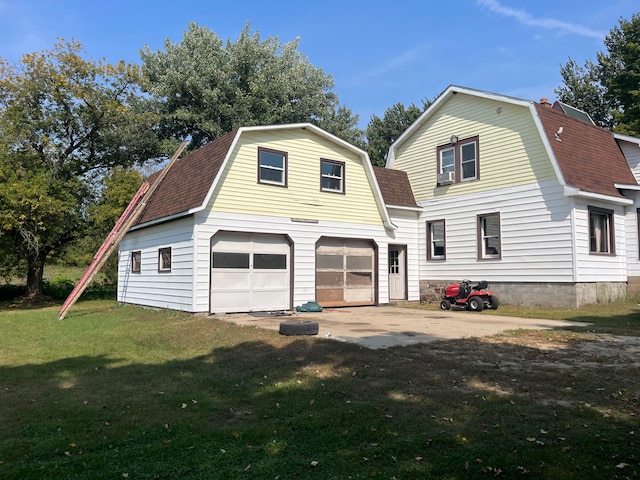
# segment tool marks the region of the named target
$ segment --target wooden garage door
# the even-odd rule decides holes
[[[363,240],[324,238],[319,241],[316,247],[316,301],[324,307],[337,306],[349,306],[374,305],[376,299],[375,292],[376,284],[375,265],[376,251],[372,242]]]
[[[238,233],[219,233],[212,238],[211,281],[211,312],[217,313],[286,310],[290,308],[290,245],[287,238],[279,235],[248,234]]]

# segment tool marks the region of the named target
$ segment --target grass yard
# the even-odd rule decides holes
[[[369,350],[323,338],[279,336],[277,332],[238,326],[210,317],[118,306],[113,301],[86,301],[78,303],[64,321],[57,321],[57,308],[19,310],[6,304],[0,308],[0,478],[15,479],[459,479],[479,478],[636,479],[640,474],[640,309],[636,303],[620,303],[602,311],[597,308],[551,312],[594,323],[586,329],[547,331],[517,331],[488,338],[458,340],[383,350]]]

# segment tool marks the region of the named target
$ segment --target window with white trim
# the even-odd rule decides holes
[[[134,273],[140,273],[141,271],[141,251],[134,251],[132,252],[131,253],[131,272]]]
[[[493,214],[478,215],[477,220],[478,252],[478,259],[500,259],[502,254],[501,247],[500,220],[500,213],[491,213]]]
[[[285,152],[259,147],[258,150],[258,183],[269,184],[287,187],[287,172],[288,154]]]
[[[172,258],[171,247],[166,247],[164,248],[160,248],[158,252],[159,252],[158,257],[158,272],[170,272],[171,270]]]
[[[321,190],[327,192],[344,193],[344,180],[345,166],[344,162],[332,161],[334,160],[321,159]]]
[[[450,143],[437,147],[437,174],[452,174],[454,179],[453,183],[457,183],[479,179],[479,137],[475,136],[464,140],[459,140],[452,138],[456,143]]]
[[[445,220],[436,220],[434,221],[427,222],[427,260],[442,260],[446,258],[445,222]]]
[[[614,227],[613,222],[613,211],[596,207],[588,207],[589,215],[589,228],[590,254],[596,254],[615,255]]]

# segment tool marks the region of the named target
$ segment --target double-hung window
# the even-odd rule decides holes
[[[287,187],[287,170],[288,156],[286,152],[285,152],[258,147],[258,183],[269,184],[283,186]]]
[[[461,140],[452,137],[452,142],[437,148],[438,155],[437,162],[438,184],[442,185],[479,179],[479,136]]]
[[[345,192],[344,183],[345,166],[344,162],[333,161],[331,160],[321,159],[321,190],[328,192],[343,193]]]
[[[502,253],[501,246],[500,217],[500,213],[491,213],[493,214],[478,215],[477,220],[478,254],[478,259],[500,259]]]
[[[594,207],[589,207],[589,224],[590,254],[598,254],[615,255],[615,248],[613,218],[613,211]]]
[[[171,265],[172,261],[171,254],[171,247],[159,248],[158,263],[158,272],[171,272]]]
[[[427,260],[444,260],[446,257],[445,224],[445,220],[436,220],[434,221],[427,222]]]

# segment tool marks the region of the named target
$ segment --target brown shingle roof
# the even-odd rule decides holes
[[[624,197],[615,187],[613,183],[630,184],[637,184],[625,158],[611,132],[570,117],[559,111],[536,103],[537,111],[566,183],[583,191],[617,197]],[[556,140],[556,134],[561,127],[562,131],[559,135],[562,141]]]
[[[408,177],[407,173],[403,171],[384,168],[375,166],[373,167],[383,198],[386,205],[392,206],[417,207],[416,203]]]
[[[153,194],[147,201],[146,207],[136,224],[141,224],[184,212],[202,205],[213,182],[238,131],[234,130],[182,158],[175,162]],[[159,171],[149,178],[150,185],[157,179]]]

